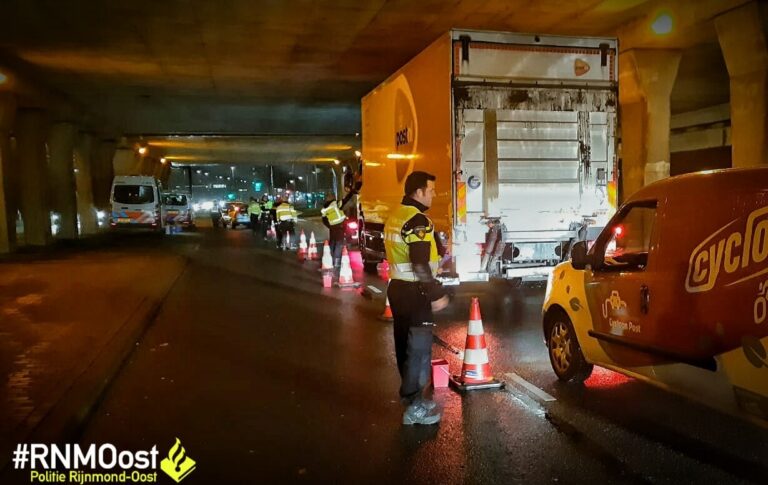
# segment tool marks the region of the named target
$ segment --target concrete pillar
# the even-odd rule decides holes
[[[621,150],[622,164],[622,201],[643,186],[669,175],[670,150],[669,146],[670,130],[670,96],[676,77],[681,55],[679,51],[650,49],[633,49],[620,54],[619,60],[620,78],[619,84],[622,146]]]
[[[77,202],[77,208],[80,224],[80,235],[90,235],[95,234],[98,230],[97,215],[93,197],[92,162],[95,138],[92,134],[84,133],[79,133],[77,139],[74,152],[75,155],[74,160],[76,172]]]
[[[716,29],[730,78],[731,129],[732,145],[732,167],[743,167],[768,164],[768,48],[766,42],[766,20],[768,6],[754,1],[719,16],[715,20]]]
[[[74,239],[78,237],[77,224],[77,205],[76,184],[74,170],[74,149],[78,132],[76,126],[71,123],[56,123],[51,128],[49,139],[49,151],[50,157],[49,172],[50,180],[49,185],[51,192],[51,209],[60,215],[58,237],[64,239]]]
[[[16,126],[17,136],[17,155],[16,162],[18,169],[20,193],[20,208],[24,222],[25,244],[36,246],[45,246],[51,242],[50,211],[50,195],[48,189],[48,172],[47,167],[48,159],[46,145],[48,130],[48,124],[46,112],[39,109],[20,109],[17,114]]]
[[[93,188],[94,203],[98,209],[103,210],[109,209],[109,202],[111,186],[114,177],[113,162],[117,144],[115,140],[100,140],[95,148],[95,158],[92,166]]]
[[[0,254],[14,251],[16,241],[15,222],[17,209],[14,194],[13,165],[11,161],[12,152],[10,141],[10,133],[14,127],[16,112],[16,100],[13,94],[6,92],[0,94]]]

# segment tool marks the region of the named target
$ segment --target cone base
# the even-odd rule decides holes
[[[340,283],[338,282],[334,285],[339,288],[357,288],[361,286],[362,284],[357,282],[349,283]]]
[[[463,383],[460,376],[451,375],[449,381],[450,386],[461,393],[474,390],[485,390],[502,389],[505,387],[505,383],[496,379],[482,383]]]
[[[393,322],[394,320],[392,316],[382,315],[381,314],[378,318],[380,321]]]

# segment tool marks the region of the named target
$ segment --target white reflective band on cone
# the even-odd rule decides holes
[[[482,322],[481,320],[470,320],[468,324],[468,329],[467,334],[473,336],[482,335],[484,334]]]
[[[464,356],[464,365],[473,365],[488,364],[489,360],[488,356],[487,349],[465,349]]]

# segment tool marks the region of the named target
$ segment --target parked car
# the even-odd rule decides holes
[[[231,229],[235,229],[239,224],[250,228],[250,217],[248,214],[248,204],[241,202],[230,202],[225,205],[226,218],[225,216],[224,221],[225,225],[229,224]]]

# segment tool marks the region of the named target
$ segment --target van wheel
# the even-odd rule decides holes
[[[547,334],[547,343],[550,360],[553,369],[560,380],[565,381],[584,382],[591,374],[594,366],[586,362],[583,355],[576,337],[571,321],[565,314],[559,312],[552,315]]]

